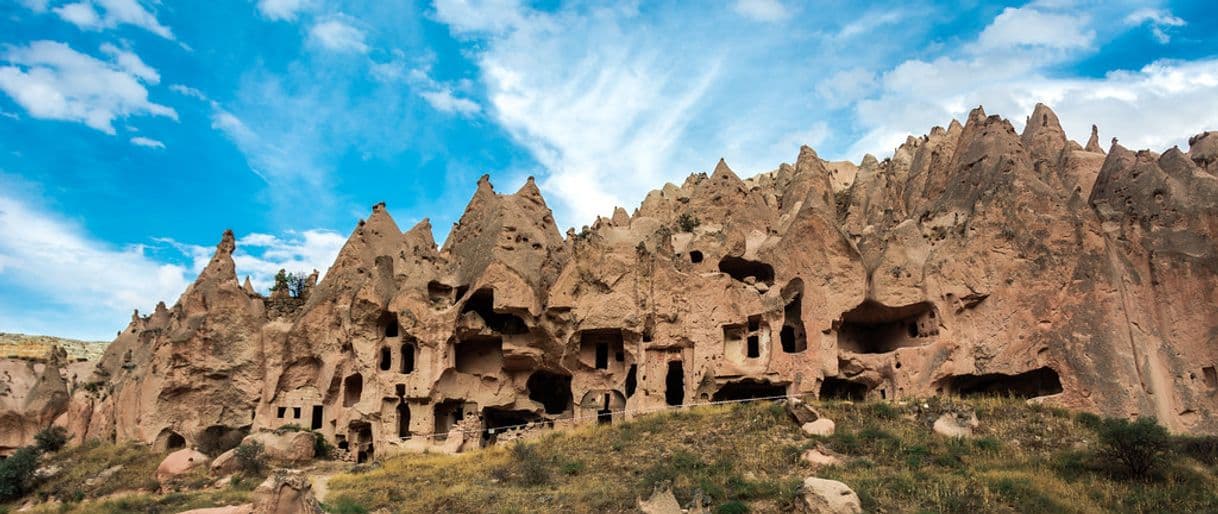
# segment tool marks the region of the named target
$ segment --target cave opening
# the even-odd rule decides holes
[[[562,375],[543,370],[539,370],[530,375],[526,385],[530,399],[542,404],[546,414],[562,414],[571,408],[573,400],[571,385],[572,378],[566,375]]]
[[[482,438],[484,444],[494,444],[500,434],[509,429],[516,429],[533,422],[539,421],[538,417],[534,412],[523,410],[515,410],[487,407],[482,410],[483,425]]]
[[[399,334],[399,326],[397,317],[394,313],[388,312],[384,312],[380,318],[379,323],[382,328],[384,337],[389,338],[396,338]]]
[[[1063,392],[1059,374],[1053,369],[1047,366],[1017,374],[994,373],[977,375],[967,374],[948,377],[944,383],[946,391],[961,396],[990,396],[1032,398],[1057,394]]]
[[[763,380],[744,379],[742,380],[728,382],[722,385],[711,397],[711,402],[736,401],[758,399],[775,399],[786,396],[787,385]]]
[[[412,342],[402,343],[400,350],[401,355],[400,370],[401,374],[409,374],[414,371],[415,363],[415,346]]]
[[[455,366],[457,371],[472,374],[483,374],[492,373],[501,369],[503,364],[503,348],[502,338],[496,337],[479,337],[459,341],[455,346]]]
[[[356,373],[349,376],[344,379],[344,407],[351,407],[357,404],[362,399],[363,379],[361,374]]]
[[[437,306],[443,305],[451,303],[452,299],[453,288],[438,281],[428,281],[427,288],[429,299]]]
[[[186,441],[184,437],[176,432],[171,432],[166,440],[166,449],[170,451],[181,449],[186,447]]]
[[[868,385],[863,383],[835,377],[825,377],[821,385],[819,392],[819,397],[820,401],[837,400],[860,401],[865,400],[867,394],[870,389]]]
[[[621,329],[591,329],[580,332],[581,355],[586,364],[590,364],[596,369],[610,369],[610,355],[614,356],[613,362],[618,363],[624,362],[624,337]]]
[[[888,353],[900,348],[921,346],[929,343],[932,337],[938,335],[939,330],[932,303],[922,302],[900,307],[890,307],[869,300],[844,314],[838,323],[838,347],[840,351],[852,353],[867,354]]]
[[[362,463],[366,462],[374,457],[374,449],[371,423],[361,421],[353,421],[348,425],[349,440],[353,443],[353,447],[356,452],[356,459],[357,463]]]
[[[613,412],[611,406],[611,393],[605,393],[603,397],[603,402],[601,407],[597,412],[597,420],[598,424],[612,424]]]
[[[433,409],[434,415],[434,433],[437,440],[445,440],[449,432],[459,423],[464,419],[465,411],[465,402],[462,400],[445,400],[436,404]]]
[[[633,396],[637,388],[637,364],[632,364],[628,370],[624,385],[625,396],[629,398]]]
[[[380,357],[379,368],[383,371],[387,371],[391,369],[392,363],[392,354],[390,348],[386,347],[382,347],[380,350]]]
[[[807,350],[807,336],[804,324],[802,320],[802,306],[803,284],[801,279],[795,278],[783,289],[782,294],[783,298],[790,298],[784,308],[784,316],[783,323],[780,333],[780,343],[784,353],[799,353]]]
[[[691,263],[696,264],[701,263],[704,258],[702,252],[697,250],[693,250],[689,252],[689,256]]]
[[[519,317],[513,314],[495,312],[494,307],[494,293],[492,288],[482,288],[475,291],[466,302],[462,309],[461,313],[475,312],[491,330],[504,334],[513,335],[528,333],[528,329],[524,321]]]
[[[323,405],[314,405],[312,408],[312,412],[310,428],[312,430],[319,430],[322,428],[323,420],[323,414],[324,410]]]
[[[679,360],[668,361],[667,372],[665,382],[666,386],[665,393],[665,399],[667,404],[671,406],[678,406],[683,404],[684,400],[684,381],[683,362]]]
[[[720,260],[718,267],[720,271],[727,274],[737,281],[746,281],[747,277],[752,277],[758,282],[763,282],[768,284],[772,284],[774,279],[774,272],[772,266],[763,262],[744,259],[739,257],[727,256]]]

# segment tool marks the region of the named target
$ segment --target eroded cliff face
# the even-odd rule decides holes
[[[1039,105],[1020,134],[1006,120],[975,109],[966,120],[909,140],[882,162],[869,155],[858,165],[826,162],[805,146],[794,163],[748,179],[740,179],[726,164],[650,193],[632,216],[623,209],[563,238],[532,179],[514,194],[497,193],[486,176],[442,248],[435,246],[427,220],[403,233],[380,203],[356,228],[335,262],[304,299],[266,298],[239,284],[233,270],[231,233],[224,236],[210,265],[174,306],[136,318],[110,347],[90,388],[77,388],[59,420],[77,436],[144,440],[166,446],[200,445],[225,432],[295,424],[320,430],[357,460],[387,451],[462,448],[516,435],[505,427],[611,421],[669,405],[792,394],[893,400],[943,394],[1011,394],[1114,416],[1155,416],[1175,431],[1215,433],[1218,347],[1218,176],[1218,132],[1193,137],[1190,151],[1133,152],[1114,144],[1105,154],[1094,131],[1086,147],[1068,140],[1051,110]]]

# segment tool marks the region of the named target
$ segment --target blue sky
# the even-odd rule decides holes
[[[742,176],[771,170],[809,143],[825,158],[859,161],[866,152],[883,157],[908,136],[963,116],[977,104],[1020,125],[1038,100],[1056,108],[1070,137],[1085,140],[1091,123],[1126,146],[1162,150],[1218,123],[1218,19],[1207,2],[1093,2],[1050,0],[1022,3],[906,1],[895,3],[730,0],[699,2],[425,1],[229,0],[0,0],[0,330],[110,340],[136,307],[146,313],[159,299],[172,303],[208,258],[223,229],[232,227],[239,238],[238,270],[264,289],[276,269],[324,271],[356,221],[382,200],[404,229],[429,216],[441,242],[485,172],[501,191],[515,191],[528,175],[537,177],[561,227],[586,225],[618,204],[633,209],[649,189],[711,167],[722,156]]]

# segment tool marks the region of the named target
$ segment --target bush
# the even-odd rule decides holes
[[[1103,420],[1096,414],[1088,412],[1079,412],[1075,419],[1077,423],[1085,427],[1095,430],[1100,430]]]
[[[737,500],[733,500],[720,505],[715,510],[715,514],[745,514],[749,512],[747,505]]]
[[[265,469],[266,461],[263,444],[255,440],[240,445],[236,447],[235,456],[242,471],[251,474],[259,474]]]
[[[676,219],[678,230],[680,232],[691,232],[700,225],[700,220],[688,213],[683,213]]]
[[[1173,441],[1175,450],[1179,455],[1190,457],[1209,466],[1218,465],[1218,437],[1212,436],[1176,436]]]
[[[1146,477],[1161,463],[1170,446],[1170,437],[1166,429],[1159,425],[1152,416],[1131,422],[1124,419],[1108,419],[1103,422],[1098,431],[1099,439],[1102,446],[1100,451],[1103,456],[1121,463],[1133,477]]]
[[[351,499],[346,497],[339,497],[333,505],[322,505],[324,511],[334,514],[368,514],[368,509]]]
[[[64,447],[67,441],[67,430],[62,427],[57,426],[44,429],[38,432],[35,436],[35,440],[38,450],[43,452],[52,453],[57,451]]]
[[[520,483],[527,486],[543,485],[549,481],[549,474],[545,460],[533,447],[518,440],[511,448],[511,453],[514,467]]]
[[[304,430],[302,426],[297,423],[288,423],[281,426],[274,430],[275,434],[281,435],[285,433],[291,433],[298,432]]]
[[[18,449],[13,455],[0,462],[0,503],[18,499],[28,491],[32,484],[33,474],[38,465],[39,453],[37,448],[31,446]]]
[[[314,437],[314,456],[315,458],[327,460],[333,458],[335,448],[331,445],[322,433],[318,432],[312,432]]]

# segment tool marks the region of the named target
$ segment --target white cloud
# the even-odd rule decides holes
[[[734,6],[734,10],[739,14],[747,18],[758,21],[767,22],[773,22],[780,21],[789,16],[786,8],[779,0],[736,0]]]
[[[497,33],[525,23],[525,11],[518,0],[435,0],[434,5],[436,16],[450,27],[454,31],[459,33],[474,32],[486,32]]]
[[[65,44],[52,41],[36,41],[24,47],[10,47],[2,58],[9,66],[0,67],[0,88],[33,117],[38,118],[81,122],[90,127],[109,134],[116,134],[112,122],[116,119],[136,115],[164,116],[176,120],[178,115],[172,108],[150,101],[144,83],[155,83],[159,78],[155,71],[145,65],[134,54],[111,47],[114,51],[115,62],[105,62],[75,51]]]
[[[455,96],[451,89],[446,88],[433,91],[425,91],[420,94],[432,107],[442,112],[455,113],[463,115],[472,115],[480,112],[480,106],[476,103],[468,99]]]
[[[135,244],[116,246],[92,237],[84,228],[43,206],[30,203],[30,195],[0,181],[0,232],[6,235],[0,239],[0,287],[17,287],[28,304],[47,303],[57,306],[46,313],[46,319],[28,319],[29,306],[18,317],[0,311],[0,325],[11,331],[54,334],[105,340],[112,338],[115,330],[126,325],[133,308],[148,314],[159,300],[171,305],[207,264],[214,252],[214,240],[203,244],[186,244],[163,238],[154,239],[154,245]],[[249,275],[256,288],[265,293],[273,282],[273,276],[281,268],[294,272],[327,271],[346,238],[333,231],[314,229],[276,235],[253,233],[238,238],[234,259],[239,279]]]
[[[860,68],[851,68],[836,72],[821,81],[815,88],[818,94],[832,106],[843,106],[865,97],[872,93],[878,85],[876,76],[873,72]]]
[[[141,79],[148,84],[158,84],[161,79],[158,72],[144,63],[137,55],[129,51],[120,49],[110,43],[106,43],[101,46],[101,51],[106,54],[110,55],[118,66],[132,75]]]
[[[988,50],[1026,46],[1034,46],[1058,49],[1076,49],[1090,46],[1095,37],[1095,30],[1085,29],[1089,23],[1089,19],[1086,15],[1044,12],[1031,7],[1017,8],[1007,7],[987,26],[978,38],[977,45],[983,50]]]
[[[94,30],[111,29],[124,24],[140,27],[166,39],[174,39],[172,31],[157,20],[156,15],[148,10],[137,0],[83,0],[54,8],[53,11],[64,20],[86,30]]]
[[[258,11],[265,17],[271,20],[286,21],[291,21],[295,19],[298,14],[313,7],[314,2],[310,0],[259,0],[257,6]]]
[[[104,338],[110,331],[125,325],[133,307],[148,312],[160,299],[171,303],[189,283],[188,272],[184,266],[159,262],[152,258],[143,245],[115,247],[90,237],[77,225],[42,209],[29,205],[9,191],[0,190],[0,229],[5,235],[0,241],[0,258],[4,263],[0,273],[0,278],[28,290],[30,300],[49,301],[63,305],[86,319],[108,324],[93,328],[93,337]],[[33,324],[35,320],[20,320],[25,324]]]
[[[1162,44],[1166,44],[1170,42],[1170,36],[1167,32],[1170,28],[1183,26],[1187,23],[1182,19],[1173,15],[1166,10],[1150,8],[1140,8],[1129,14],[1124,20],[1127,25],[1138,26],[1145,24],[1150,25],[1152,33],[1158,42]]]
[[[139,136],[130,139],[130,142],[135,145],[149,148],[160,149],[164,149],[165,147],[164,143],[160,141],[145,137]]]
[[[310,30],[309,39],[316,45],[330,51],[342,53],[367,53],[369,49],[365,41],[366,35],[363,31],[350,25],[346,22],[338,19],[332,19],[315,24]]]
[[[170,90],[171,90],[185,96],[192,97],[201,100],[207,101],[210,99],[203,92],[195,88],[179,84],[169,85]]]

